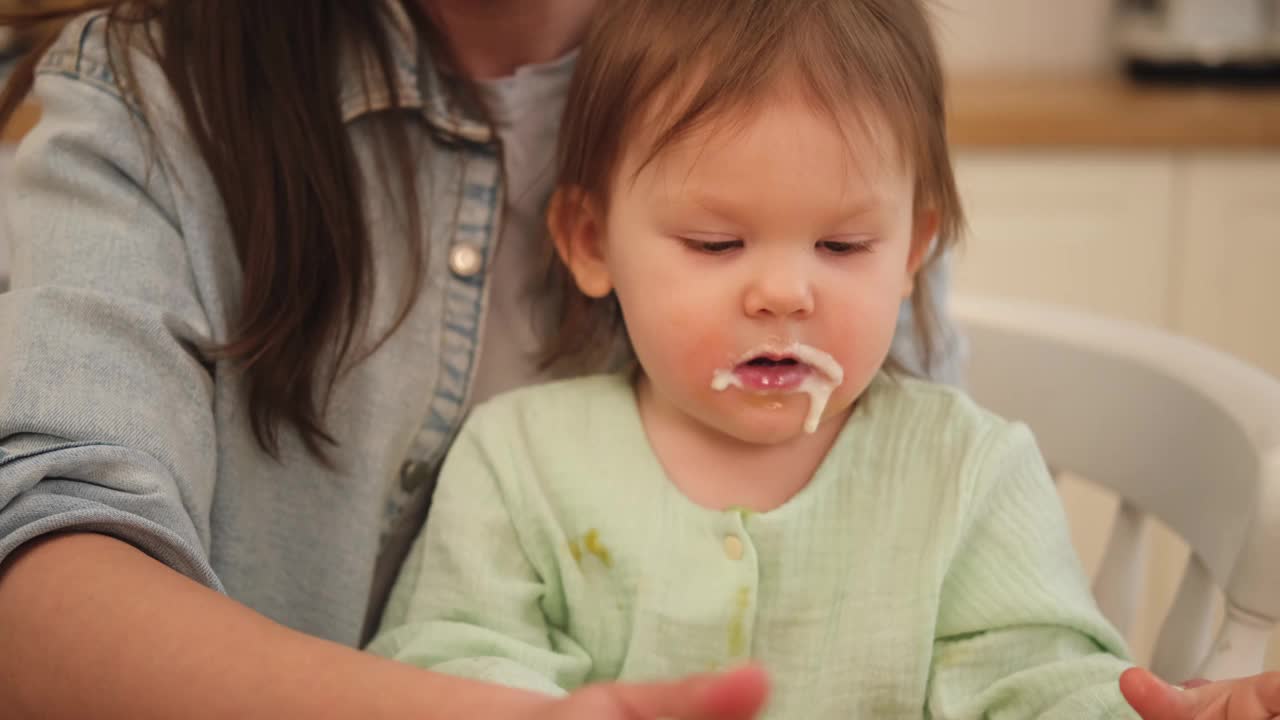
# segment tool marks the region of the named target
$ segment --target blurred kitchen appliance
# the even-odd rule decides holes
[[[1280,0],[1117,0],[1112,19],[1113,45],[1127,70],[1136,78],[1149,80],[1280,82]]]

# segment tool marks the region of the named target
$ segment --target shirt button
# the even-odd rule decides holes
[[[483,263],[483,258],[479,250],[473,245],[466,243],[459,243],[452,246],[449,252],[449,266],[453,273],[460,277],[472,277],[480,271]]]
[[[742,541],[737,535],[727,535],[724,539],[724,550],[727,557],[731,560],[737,561],[743,557],[744,551],[744,546]]]

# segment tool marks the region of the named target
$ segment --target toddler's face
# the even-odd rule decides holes
[[[639,142],[623,159],[600,230],[601,269],[617,296],[651,396],[662,411],[749,443],[783,443],[803,433],[814,396],[801,391],[835,385],[828,404],[810,422],[840,422],[887,357],[901,300],[910,294],[914,271],[936,225],[931,218],[913,218],[913,177],[898,156],[890,136],[851,122],[847,133],[799,97],[766,102],[739,126],[717,121],[665,150],[636,176],[645,146]]]

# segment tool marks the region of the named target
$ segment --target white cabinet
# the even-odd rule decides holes
[[[1173,328],[1243,357],[1280,376],[1280,325],[1275,318],[1280,309],[1280,155],[1221,154],[1188,156],[1180,165],[1179,174],[1184,178],[1176,238],[1180,248],[1177,276],[1180,289],[1175,298]]]
[[[1189,334],[1280,376],[1280,329],[1273,318],[1280,303],[1280,152],[1145,151],[987,150],[958,153],[957,175],[971,230],[956,270],[956,285],[962,292],[1009,296],[1064,304]]]
[[[957,162],[957,174],[970,228],[956,274],[957,286],[968,291],[1055,302],[1156,325],[1165,324],[1170,274],[1170,231],[1173,203],[1170,158],[1156,155],[1087,155],[1041,152],[1016,154],[992,153],[962,155]]]
[[[971,228],[956,267],[955,287],[965,293],[1007,296],[1063,304],[1111,316],[1145,323],[1193,336],[1280,376],[1280,229],[1280,152],[1157,151],[984,150],[960,152],[956,159],[956,173]],[[1143,610],[1129,639],[1138,660],[1145,663],[1181,573],[1187,547],[1171,533],[1158,526],[1149,538]],[[1088,567],[1096,566],[1114,504],[1079,482],[1060,485],[1078,549]],[[1280,669],[1280,632],[1271,646],[1267,669]]]

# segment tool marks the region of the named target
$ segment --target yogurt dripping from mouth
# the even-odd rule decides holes
[[[832,392],[843,380],[843,369],[832,356],[816,348],[796,342],[782,348],[767,346],[747,352],[732,368],[715,370],[711,383],[712,390],[723,391],[732,387],[759,394],[782,393],[803,393],[810,397],[809,409],[803,427],[806,434],[815,432]]]

